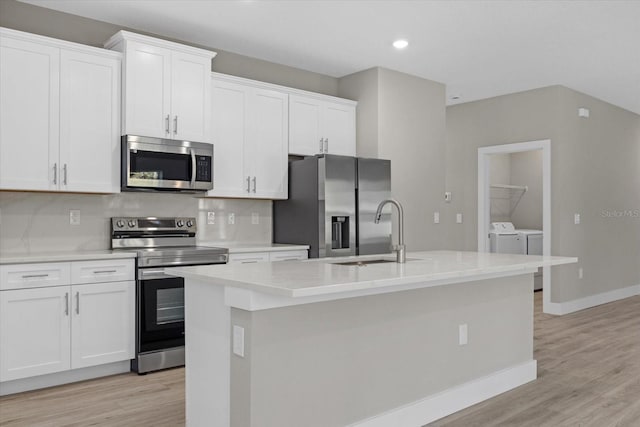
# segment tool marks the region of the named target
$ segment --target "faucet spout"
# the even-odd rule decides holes
[[[378,224],[380,222],[382,214],[382,210],[386,204],[391,204],[395,206],[398,211],[398,245],[391,247],[395,252],[396,250],[397,260],[398,263],[405,263],[406,259],[404,239],[404,211],[402,206],[400,202],[394,199],[386,199],[381,202],[378,206],[375,217],[374,223]]]

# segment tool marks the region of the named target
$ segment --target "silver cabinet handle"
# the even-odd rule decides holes
[[[165,131],[168,135],[170,132],[170,115],[167,115],[165,119],[166,126],[165,127]]]
[[[63,185],[67,186],[67,164],[64,164],[63,167]]]
[[[191,188],[195,187],[196,176],[196,172],[197,166],[195,152],[193,149],[190,149],[191,160],[192,164],[191,183]],[[177,115],[176,117],[176,124],[177,122]]]
[[[257,179],[254,175],[253,180],[253,193],[256,193],[257,181]]]
[[[79,315],[80,313],[80,305],[79,292],[76,292],[76,314]]]
[[[69,292],[65,293],[65,315],[68,316],[69,314]]]
[[[53,178],[53,183],[56,184],[57,184],[57,163],[54,163],[53,170],[54,175]]]
[[[240,263],[242,264],[253,263],[257,263],[260,261],[256,260],[249,260],[245,261],[241,261]]]
[[[250,176],[247,176],[247,191],[249,194],[250,190]]]
[[[98,271],[93,271],[94,274],[100,274],[115,273],[118,271],[116,270],[96,270]]]
[[[328,138],[325,138],[325,153],[328,153]]]
[[[320,138],[319,145],[319,152],[322,153],[323,153],[323,138]]]
[[[22,275],[23,280],[24,279],[31,278],[42,278],[47,277],[50,275],[48,274],[32,274],[30,275]]]
[[[177,134],[178,132],[178,118],[177,114],[174,118],[174,134]]]

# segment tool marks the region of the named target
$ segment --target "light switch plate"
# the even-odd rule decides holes
[[[234,225],[235,223],[235,214],[233,213],[229,213],[228,216],[228,224],[230,225]]]
[[[211,225],[215,224],[215,212],[213,211],[208,211],[207,214],[207,224]]]
[[[433,222],[436,224],[439,224],[440,222],[440,216],[439,212],[434,212]]]
[[[466,324],[460,324],[459,327],[459,344],[460,346],[465,345],[468,343],[468,325]]]
[[[235,324],[233,327],[233,353],[240,357],[244,357],[244,328]]]
[[[69,211],[69,221],[70,225],[80,225],[81,221],[81,214],[80,210],[77,210],[73,209]]]
[[[456,223],[460,224],[463,223],[463,217],[462,213],[457,213],[456,216]]]
[[[580,214],[576,213],[574,215],[574,224],[577,225],[581,223],[581,218]]]
[[[255,212],[254,211],[251,215],[251,223],[254,225],[258,225],[259,223],[259,213]]]

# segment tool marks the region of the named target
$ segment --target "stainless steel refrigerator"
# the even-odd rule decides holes
[[[391,197],[390,160],[359,158],[326,154],[289,162],[289,199],[273,202],[273,234],[275,243],[305,244],[310,246],[309,257],[331,257],[389,253],[391,244],[391,221],[390,206],[385,207],[380,223],[374,224],[376,209],[381,201]]]

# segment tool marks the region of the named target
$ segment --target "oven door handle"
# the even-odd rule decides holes
[[[193,149],[190,149],[190,152],[192,164],[191,183],[191,188],[194,188],[195,184],[196,176],[196,168],[197,168],[195,152]],[[177,117],[176,115],[176,119],[177,121]]]

